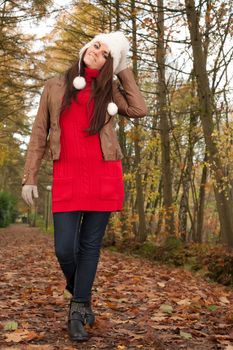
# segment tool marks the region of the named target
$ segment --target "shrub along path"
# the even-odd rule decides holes
[[[66,331],[66,325],[69,297],[64,294],[64,280],[54,253],[53,244],[53,237],[40,232],[38,228],[31,228],[24,224],[15,224],[0,230],[0,242],[1,248],[0,265],[1,269],[0,280],[0,331],[1,335],[0,344],[0,349],[28,349],[48,350],[95,349],[121,350],[128,349],[174,349],[194,349],[198,350],[219,349],[233,350],[233,292],[221,285],[206,282],[200,278],[194,276],[188,271],[158,265],[141,258],[130,257],[104,249],[102,251],[93,291],[93,308],[96,314],[96,325],[87,331],[92,335],[89,341],[81,344],[70,341]]]

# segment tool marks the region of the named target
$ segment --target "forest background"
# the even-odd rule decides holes
[[[203,254],[209,254],[208,268],[225,284],[233,284],[233,259],[232,255],[233,239],[233,141],[232,98],[233,14],[231,1],[207,0],[203,1],[185,0],[179,1],[147,0],[71,1],[59,6],[53,0],[10,1],[0,1],[0,78],[1,82],[0,99],[0,213],[2,227],[17,218],[28,220],[31,225],[40,225],[52,231],[51,198],[52,161],[42,161],[38,184],[39,197],[34,208],[29,209],[21,198],[21,183],[27,145],[40,96],[45,80],[65,71],[77,58],[79,49],[97,33],[106,31],[122,30],[131,42],[131,48],[128,60],[147,103],[148,113],[146,117],[138,120],[117,116],[117,130],[124,157],[123,161],[125,190],[124,211],[112,214],[104,244],[125,249],[134,249],[144,255],[180,265],[186,264],[197,270],[203,265]],[[38,26],[53,18],[51,31],[39,39],[29,29],[25,31],[28,22]],[[222,266],[221,273],[216,271]]]

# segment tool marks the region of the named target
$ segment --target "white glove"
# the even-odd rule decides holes
[[[34,198],[38,198],[38,190],[36,185],[24,185],[22,188],[22,194],[21,192],[22,197],[27,204],[32,206],[34,204],[32,196],[32,192],[34,197]]]
[[[115,73],[113,74],[117,74],[121,71],[127,68],[128,67],[127,60],[127,52],[123,51],[121,53],[121,58],[119,63],[115,70]]]
[[[121,71],[127,68],[127,55],[129,51],[130,47],[130,44],[128,40],[124,34],[123,32],[120,32],[121,51],[120,52],[120,60],[117,67],[115,69],[114,74],[116,74],[116,75]]]

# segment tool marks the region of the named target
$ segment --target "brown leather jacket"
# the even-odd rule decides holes
[[[27,184],[36,185],[38,174],[42,159],[51,159],[55,160],[59,159],[60,151],[60,132],[59,120],[61,104],[65,89],[64,76],[52,78],[46,81],[44,89],[41,97],[37,115],[34,122],[28,147],[22,182],[22,185]],[[135,81],[134,76],[130,68],[126,68],[117,75],[120,81],[122,86],[120,86],[119,82],[113,81],[113,100],[118,107],[118,111],[120,115],[135,118],[144,117],[147,113],[147,108],[143,97]],[[99,131],[102,152],[104,160],[118,160],[124,158],[116,135],[114,116],[110,121]],[[108,112],[106,113],[106,122],[109,118]]]

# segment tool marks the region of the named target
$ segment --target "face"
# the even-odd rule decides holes
[[[107,45],[98,41],[94,43],[87,49],[87,50],[83,59],[86,66],[92,69],[96,69],[100,70],[102,68],[106,61],[109,54],[109,50],[107,46]]]

